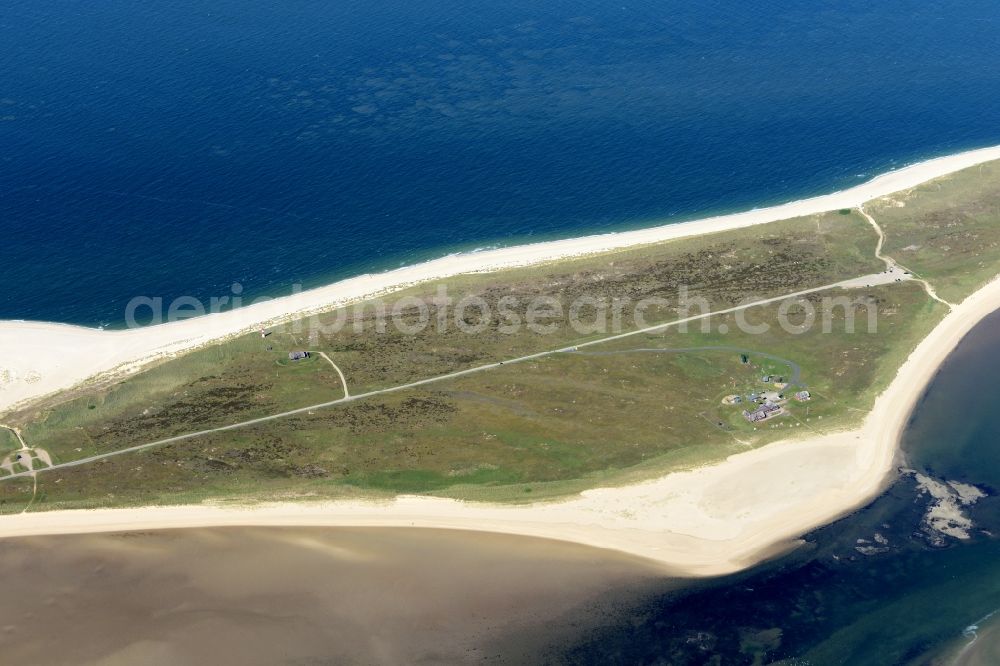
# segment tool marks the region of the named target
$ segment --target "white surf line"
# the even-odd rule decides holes
[[[995,609],[972,624],[967,626],[962,632],[962,636],[972,638],[952,660],[951,663],[955,664],[959,663],[969,649],[976,643],[979,637],[978,633],[981,624],[989,620],[1000,611],[1000,609]]]
[[[329,285],[219,313],[130,330],[100,332],[71,325],[20,321],[0,321],[0,365],[18,375],[37,374],[39,381],[9,383],[0,394],[0,414],[22,408],[36,400],[79,385],[94,378],[128,375],[155,361],[185,353],[211,343],[254,330],[261,326],[270,327],[390,293],[403,288],[460,275],[488,272],[601,253],[670,240],[746,228],[759,224],[852,208],[877,198],[910,189],[930,180],[1000,158],[1000,145],[930,159],[880,174],[868,182],[844,190],[774,206],[627,231],[619,231],[447,256],[381,273],[359,275]]]
[[[340,368],[337,365],[325,352],[320,351],[316,351],[316,353],[324,358],[337,372],[341,380],[344,392],[344,398],[349,398],[350,396],[346,379]]]
[[[872,216],[865,210],[863,205],[858,205],[857,209],[867,220],[877,233],[878,237],[875,253],[876,257],[884,262],[889,270],[898,268],[910,273],[917,281],[921,283],[930,297],[947,306],[950,310],[954,308],[953,304],[939,297],[932,285],[925,279],[915,272],[901,264],[891,257],[882,254],[882,248],[884,244],[885,235],[880,226]]]
[[[368,392],[227,425],[184,434],[122,449],[49,466],[35,471],[37,473],[83,465],[112,457],[141,451],[206,435],[248,427],[371,397],[393,393],[461,377],[509,365],[526,362],[561,353],[575,352],[579,349],[644,334],[662,331],[669,328],[711,317],[734,313],[751,308],[796,298],[823,291],[864,287],[874,284],[890,284],[884,274],[872,274],[739,305],[716,311],[703,313],[594,340],[465,369],[388,388],[373,390]],[[0,481],[27,476],[26,471],[1,477]]]

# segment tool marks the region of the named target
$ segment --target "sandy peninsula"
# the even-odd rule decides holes
[[[893,469],[897,445],[912,408],[944,359],[974,325],[1000,306],[1000,281],[994,281],[954,308],[915,349],[858,430],[784,441],[733,456],[721,463],[625,487],[593,489],[569,500],[513,506],[471,503],[438,498],[403,496],[389,502],[337,502],[282,504],[245,508],[210,505],[21,514],[0,519],[0,536],[229,525],[360,526],[410,526],[476,530],[552,538],[620,551],[656,560],[672,572],[687,575],[717,575],[747,567],[803,533],[865,503],[882,489]],[[103,332],[60,325],[7,322],[0,325],[0,367],[27,363],[44,350],[47,365],[34,383],[0,393],[0,408],[68,386],[110,369],[139,366],[157,355],[177,353],[236,332],[412,283],[472,271],[488,270],[744,226],[852,206],[1000,156],[1000,146],[928,161],[885,175],[851,190],[757,211],[640,231],[568,240],[447,258],[376,276],[366,276],[233,312],[127,332]]]
[[[152,361],[196,348],[212,341],[395,291],[412,285],[469,273],[492,271],[744,227],[857,206],[879,197],[908,189],[927,181],[988,161],[1000,159],[1000,145],[924,161],[879,176],[857,187],[821,196],[735,214],[626,232],[603,234],[443,257],[435,260],[382,273],[358,276],[323,287],[249,305],[235,310],[148,327],[121,331],[108,331],[61,324],[18,321],[0,321],[0,417],[9,407],[73,386],[99,374],[111,371],[127,372],[135,370]]]
[[[719,464],[667,475],[652,481],[623,487],[592,489],[570,500],[514,506],[472,503],[439,498],[403,496],[387,503],[359,502],[290,503],[245,507],[209,505],[31,513],[0,518],[0,536],[13,536],[168,528],[249,525],[427,527],[484,531],[558,539],[623,552],[655,560],[673,574],[699,576],[725,574],[751,565],[810,529],[830,521],[868,501],[882,489],[893,469],[898,442],[914,405],[950,351],[984,317],[1000,307],[1000,279],[970,296],[943,319],[912,353],[886,391],[880,396],[860,429],[822,436],[787,440],[734,456]]]

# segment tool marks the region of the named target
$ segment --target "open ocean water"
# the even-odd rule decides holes
[[[736,2],[545,0],[434,0],[240,1],[5,0],[0,15],[0,317],[120,326],[126,302],[134,296],[224,296],[239,281],[246,296],[288,294],[294,282],[310,286],[462,250],[632,227],[781,202],[854,185],[892,167],[949,152],[1000,143],[1000,24],[995,0]]]
[[[461,250],[631,227],[771,204],[852,186],[890,168],[949,152],[1000,143],[1000,17],[995,0],[736,2],[512,0],[500,2],[340,0],[248,1],[5,0],[0,12],[0,317],[118,326],[131,296],[223,296],[239,281],[246,296],[288,293],[293,282],[311,286]],[[974,640],[962,659],[996,653],[1000,602],[1000,455],[999,316],[995,314],[961,344],[930,388],[905,438],[906,464],[938,484],[969,483],[989,495],[962,509],[973,523],[964,541],[933,530],[926,518],[935,501],[909,473],[870,506],[807,537],[808,546],[748,572],[670,592],[565,653],[570,663],[868,664],[947,663]]]

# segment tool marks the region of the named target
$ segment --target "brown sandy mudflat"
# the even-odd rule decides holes
[[[2,662],[13,664],[212,664],[453,663],[531,663],[569,643],[587,629],[615,619],[649,591],[667,586],[661,571],[642,560],[567,543],[502,535],[439,530],[359,528],[215,528],[0,539]]]

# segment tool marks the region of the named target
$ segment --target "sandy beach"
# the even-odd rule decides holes
[[[131,372],[152,361],[205,345],[209,342],[426,282],[468,273],[492,271],[669,240],[752,226],[759,224],[857,206],[876,198],[914,187],[926,181],[988,161],[1000,159],[1000,145],[929,160],[883,174],[857,187],[821,196],[735,214],[620,233],[611,233],[451,256],[383,273],[363,275],[322,287],[220,313],[131,330],[108,331],[61,324],[18,321],[0,321],[0,415],[10,407],[73,386],[96,375],[111,371]],[[136,294],[153,298],[156,294]]]
[[[1000,307],[1000,279],[978,291],[953,310],[912,353],[886,391],[881,395],[860,429],[822,436],[787,440],[734,456],[719,464],[670,474],[655,480],[625,487],[592,489],[570,500],[515,506],[469,503],[440,498],[401,496],[390,502],[287,503],[248,507],[209,505],[31,513],[0,518],[0,536],[15,536],[217,526],[327,526],[424,527],[483,531],[557,539],[619,551],[657,561],[671,573],[698,576],[726,574],[750,566],[804,533],[862,505],[879,492],[893,470],[897,444],[914,405],[950,351],[984,317]]]
[[[559,539],[619,551],[655,560],[673,572],[696,576],[724,574],[749,566],[803,533],[861,505],[880,492],[893,469],[897,445],[912,408],[944,359],[974,325],[1000,306],[1000,281],[994,281],[957,306],[916,348],[859,429],[825,436],[787,440],[731,457],[722,463],[625,487],[594,489],[568,500],[516,506],[465,503],[446,499],[402,496],[388,503],[342,502],[283,504],[246,508],[209,505],[23,514],[0,519],[0,536],[10,536],[223,525],[348,526],[414,526],[486,531]],[[33,383],[11,384],[0,395],[0,408],[74,384],[102,371],[140,365],[157,356],[176,353],[240,331],[406,285],[465,272],[489,270],[745,226],[853,206],[1000,156],[1000,146],[924,162],[880,177],[854,189],[767,209],[634,232],[591,237],[451,257],[375,276],[366,276],[238,311],[133,331],[103,332],[61,325],[7,322],[0,325],[0,366],[35,375]]]

